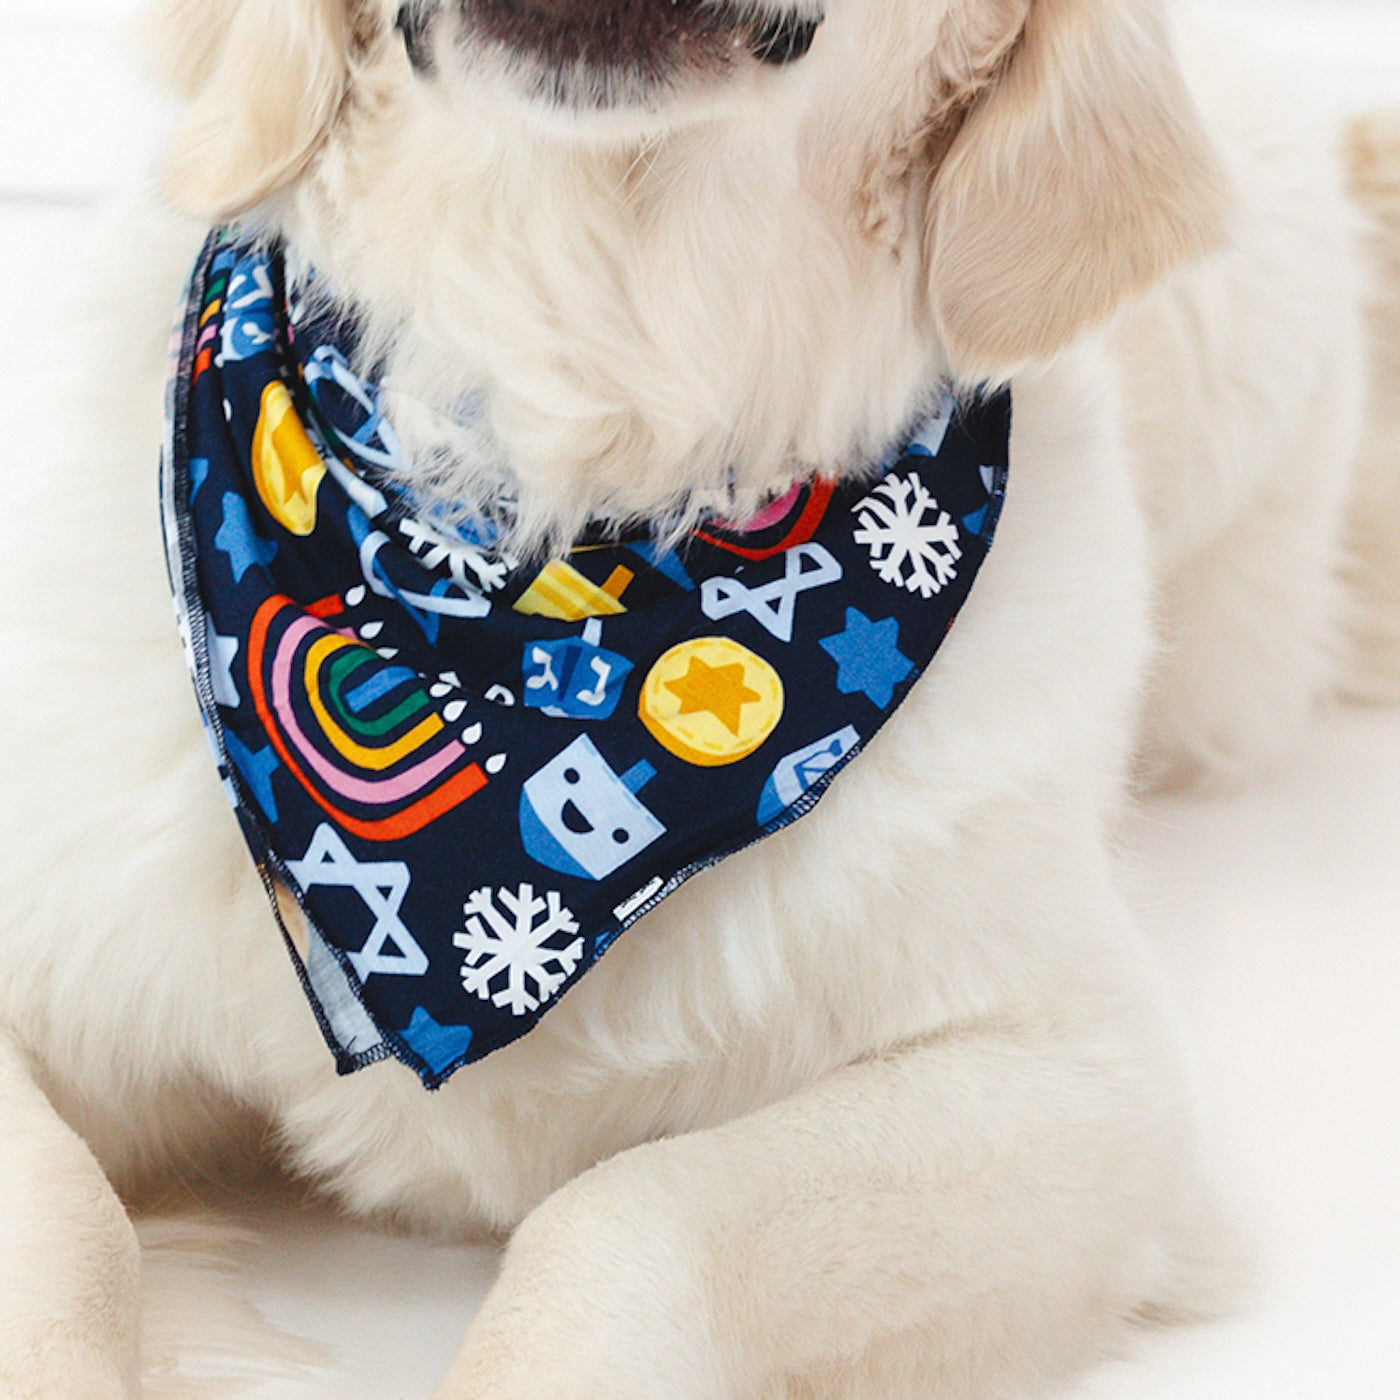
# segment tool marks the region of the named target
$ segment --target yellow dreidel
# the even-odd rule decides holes
[[[620,599],[636,575],[623,566],[616,567],[601,588],[562,559],[549,563],[514,605],[514,610],[525,615],[541,616],[564,621],[581,621],[592,617],[618,615],[627,611]]]

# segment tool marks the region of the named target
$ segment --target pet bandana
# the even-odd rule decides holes
[[[529,1031],[622,933],[694,874],[802,817],[909,693],[954,621],[991,542],[1006,488],[1010,398],[944,401],[873,483],[805,482],[739,527],[710,522],[666,552],[647,535],[601,535],[542,567],[518,565],[488,537],[413,498],[375,386],[356,374],[354,322],[289,296],[283,253],[226,231],[211,237],[194,272],[173,355],[162,479],[172,585],[196,690],[222,778],[325,1037],[343,1074],[393,1054],[431,1086]]]

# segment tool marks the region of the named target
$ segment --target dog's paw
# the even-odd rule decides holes
[[[508,1250],[502,1275],[469,1332],[462,1350],[435,1400],[731,1400],[745,1391],[715,1343],[716,1300],[704,1283],[703,1246],[687,1220],[683,1202],[670,1200],[648,1175],[631,1171],[625,1155],[570,1184],[536,1210],[521,1226]]]

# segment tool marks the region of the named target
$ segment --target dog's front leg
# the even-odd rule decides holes
[[[984,1400],[1082,1363],[1129,1314],[1168,1287],[1171,1221],[1184,1194],[1176,1095],[1127,1031],[1074,1029],[1067,1017],[1052,1025],[1007,1024],[957,1032],[848,1066],[794,1097],[723,1126],[626,1151],[564,1187],[525,1220],[508,1252],[503,1272],[439,1395],[440,1400],[743,1400],[801,1396],[824,1400]]]
[[[25,1055],[0,1033],[0,1395],[6,1400],[113,1400],[137,1396],[139,1386],[139,1251],[135,1234],[119,1200],[84,1142],[62,1121],[32,1077]]]

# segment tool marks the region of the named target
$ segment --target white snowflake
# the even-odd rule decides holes
[[[517,1016],[536,1010],[561,989],[583,958],[583,940],[579,936],[563,942],[578,931],[578,922],[555,891],[536,896],[533,886],[523,882],[518,890],[482,888],[472,893],[465,903],[466,931],[455,936],[453,943],[467,953],[460,973],[465,990],[500,1007],[507,1007]]]
[[[870,548],[870,563],[882,580],[929,599],[955,579],[962,552],[958,527],[917,476],[890,476],[853,509],[860,521],[853,540]]]
[[[450,538],[422,519],[407,516],[398,524],[410,550],[428,570],[439,571],[445,566],[450,577],[462,589],[489,593],[504,587],[514,560],[512,556],[503,553],[495,557],[461,539]]]

